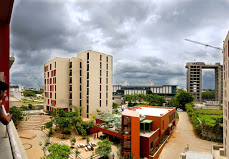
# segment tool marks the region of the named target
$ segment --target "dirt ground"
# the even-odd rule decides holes
[[[200,139],[195,133],[192,125],[186,112],[178,112],[179,116],[179,121],[171,137],[166,144],[161,153],[159,157],[159,159],[176,159],[180,158],[180,155],[183,151],[187,144],[189,145],[189,150],[194,151],[199,151],[211,153],[211,148],[212,144],[215,144],[216,145],[221,143],[217,143]]]
[[[83,148],[79,148],[77,149],[81,152],[80,155],[81,156],[84,158],[89,158],[92,154],[92,153],[96,151],[87,151]],[[77,135],[76,137],[75,135],[76,141],[76,142],[74,146],[74,149],[72,150],[76,150],[75,149],[79,143],[81,143],[85,145],[86,145],[86,139],[83,139],[82,136]],[[51,137],[50,139],[54,142],[59,141],[57,142],[62,141],[63,141],[68,145],[70,146],[70,139],[61,139],[58,137]],[[95,138],[95,140],[93,135],[88,135],[90,142],[90,143],[93,142],[97,143],[102,141],[102,140]],[[112,152],[113,152],[117,151],[117,147],[114,145],[112,145],[111,148],[112,148]],[[102,135],[102,132],[99,132],[99,136]],[[99,146],[97,146],[93,148],[95,148],[95,149]],[[71,136],[73,136],[72,134]]]
[[[42,146],[40,146],[40,143],[44,144],[48,130],[41,131],[40,128],[42,125],[48,121],[50,121],[49,116],[43,115],[30,115],[27,119],[26,121],[22,121],[17,130],[21,140],[22,144],[23,144],[29,159],[39,159],[44,156],[44,154],[42,150]],[[76,136],[74,131],[71,135],[65,135],[65,139],[61,139],[62,135],[59,134],[61,133],[55,132],[53,136],[54,137],[49,138],[54,142],[58,141],[63,141],[68,145],[70,146],[70,138],[74,136],[76,137],[76,142],[74,146],[75,147],[73,150],[76,148],[79,143],[85,144],[86,146],[86,139],[83,139],[82,136],[77,135]],[[92,154],[95,151],[87,151],[86,152],[84,148],[79,148],[77,149],[81,152],[80,155],[84,158],[89,158]],[[95,138],[95,140],[93,135],[89,135],[90,142],[94,142],[97,143],[102,141],[102,140]],[[112,149],[112,153],[110,155],[110,159],[114,151],[116,155],[117,148],[116,144],[111,146]],[[98,136],[102,135],[101,131]],[[97,148],[97,145],[96,147],[93,148]]]

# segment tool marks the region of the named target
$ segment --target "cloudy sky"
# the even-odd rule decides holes
[[[11,84],[23,84],[28,87],[33,87],[43,84],[43,64],[55,57],[64,57],[69,58],[74,57],[79,53],[89,49],[113,55],[114,60],[113,81],[114,84],[119,84],[123,81],[127,81],[131,84],[145,84],[149,81],[153,81],[155,85],[174,84],[181,88],[186,88],[186,73],[185,66],[186,62],[200,61],[210,65],[216,62],[222,62],[222,54],[220,50],[214,49],[193,43],[183,40],[186,38],[209,44],[221,48],[229,27],[229,0],[133,0],[42,0],[15,0],[11,22],[11,54],[13,51],[16,60],[11,69]],[[214,71],[208,70],[203,71],[204,84],[203,88],[214,88]]]

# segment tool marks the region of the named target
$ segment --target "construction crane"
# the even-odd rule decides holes
[[[219,50],[224,50],[221,48],[217,47],[206,44],[199,42],[188,39],[184,39],[187,41],[192,42],[198,44],[203,45],[207,47],[211,47]]]

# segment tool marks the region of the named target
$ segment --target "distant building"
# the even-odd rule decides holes
[[[201,92],[202,86],[202,70],[205,69],[214,69],[215,71],[215,100],[220,102],[221,104],[223,101],[223,66],[219,64],[221,63],[216,63],[213,65],[207,65],[203,62],[187,62],[185,68],[187,68],[187,78],[186,76],[187,84],[187,92],[192,94],[194,96],[194,100],[201,103],[202,101],[202,90]]]
[[[107,128],[103,118],[101,118],[96,120],[96,125],[91,130],[92,133],[97,133],[101,131],[106,134],[107,134],[109,139],[111,139],[115,137],[121,139],[121,145],[122,155],[133,155],[137,159],[144,158],[144,157],[152,159],[154,158],[158,158],[160,152],[154,154],[154,156],[151,156],[151,152],[153,152],[159,143],[166,135],[170,135],[172,131],[175,127],[175,118],[176,108],[170,107],[141,106],[133,107],[129,108],[129,110],[125,110],[120,116],[121,127],[120,130],[115,126],[115,120],[120,117],[114,114],[113,117],[109,117],[110,121],[108,121],[109,125]]]
[[[21,92],[25,91],[25,87],[21,85],[10,85],[10,91],[15,92]]]
[[[118,85],[113,85],[113,99],[116,103],[120,104],[120,102],[124,99],[124,95],[129,94],[157,94],[161,96],[163,96],[168,100],[172,97],[176,95],[177,85],[166,85],[158,86],[140,85],[135,85],[137,86],[132,85],[128,86]]]
[[[44,64],[44,90],[45,94],[44,103],[46,110],[54,110],[57,108],[62,108],[66,111],[72,111],[69,107],[71,105],[78,107],[82,107],[83,109],[81,113],[82,116],[89,118],[90,113],[97,114],[96,109],[102,110],[106,112],[112,112],[112,73],[113,57],[109,55],[102,53],[88,50],[70,59],[66,58],[56,58]]]

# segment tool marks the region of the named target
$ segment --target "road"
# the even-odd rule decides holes
[[[195,133],[192,125],[186,112],[178,112],[179,116],[179,121],[171,137],[166,144],[161,153],[159,157],[159,159],[179,159],[181,154],[186,146],[189,145],[189,150],[194,151],[198,151],[207,152],[211,153],[211,145],[214,144],[219,144],[217,143],[200,139]]]

